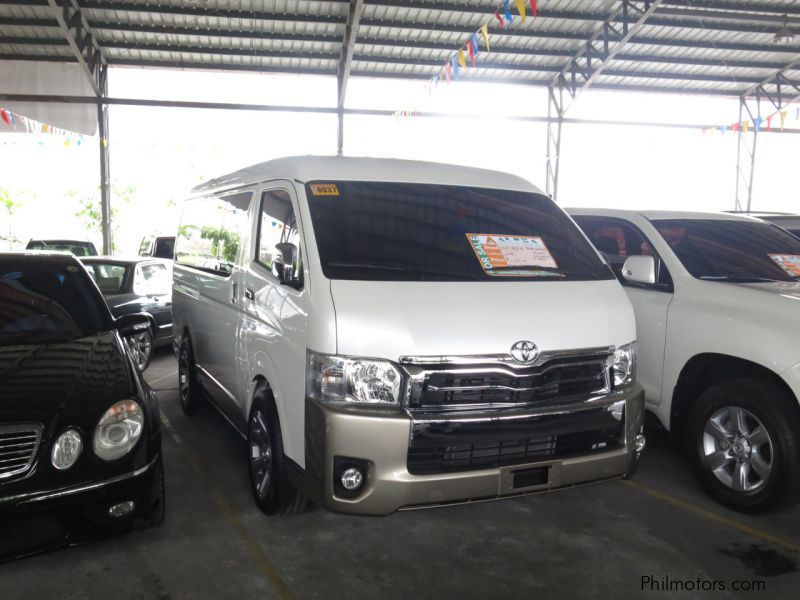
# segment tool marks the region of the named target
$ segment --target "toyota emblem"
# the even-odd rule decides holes
[[[539,355],[539,348],[532,342],[523,340],[525,341],[519,341],[513,344],[510,351],[512,358],[517,362],[523,364],[531,364],[536,361]]]

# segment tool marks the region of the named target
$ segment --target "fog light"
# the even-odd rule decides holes
[[[111,506],[108,511],[109,516],[116,518],[123,517],[133,512],[135,508],[135,504],[134,501],[127,501]]]
[[[646,445],[646,440],[644,434],[638,434],[635,439],[634,448],[635,453],[641,453],[644,449]]]
[[[58,437],[53,446],[51,454],[51,461],[54,467],[59,470],[66,470],[73,466],[81,454],[82,448],[82,439],[80,433],[74,429],[68,429]]]
[[[356,468],[348,468],[341,474],[341,481],[342,485],[346,490],[351,491],[357,490],[361,485],[363,481],[363,476],[361,471]]]

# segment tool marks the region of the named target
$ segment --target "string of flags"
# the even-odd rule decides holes
[[[724,134],[729,131],[737,133],[739,132],[748,133],[752,129],[759,132],[765,131],[769,132],[784,131],[790,119],[794,120],[796,125],[800,127],[800,106],[791,108],[785,105],[785,107],[763,117],[759,116],[752,119],[747,119],[729,124],[708,128],[703,132],[718,132]]]
[[[46,123],[41,122],[10,110],[6,108],[0,107],[0,119],[4,125],[12,130],[26,133],[39,134],[52,134],[64,137],[63,142],[65,146],[75,145],[80,146],[84,140],[84,136]],[[0,124],[0,133],[3,129],[2,124]]]
[[[514,23],[517,18],[521,23],[525,23],[528,17],[528,6],[531,14],[534,18],[539,16],[537,0],[503,0],[492,15],[488,16],[478,29],[467,36],[463,44],[452,53],[432,77],[426,81],[425,86],[428,95],[432,95],[433,91],[442,82],[447,84],[460,79],[461,71],[470,67],[478,66],[478,56],[481,51],[481,45],[488,52],[490,48],[490,25],[505,28]],[[395,118],[415,116],[416,108],[412,105],[406,109],[393,112]],[[516,18],[512,11],[512,5],[516,12]]]

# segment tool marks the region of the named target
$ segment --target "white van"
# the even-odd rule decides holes
[[[190,415],[207,398],[246,440],[254,499],[263,512],[288,514],[299,511],[307,498],[334,511],[383,515],[401,508],[510,496],[630,475],[642,448],[643,393],[635,381],[635,325],[631,306],[616,278],[571,219],[528,181],[499,172],[411,161],[332,157],[279,158],[201,184],[185,204],[176,241],[173,308],[182,407]]]

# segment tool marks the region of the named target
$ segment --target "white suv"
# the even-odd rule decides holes
[[[185,204],[176,243],[173,298],[174,340],[179,356],[180,399],[187,415],[206,397],[249,442],[248,462],[254,499],[265,513],[299,512],[305,496],[333,511],[384,515],[399,508],[522,494],[630,475],[642,446],[643,394],[635,382],[635,325],[631,306],[613,274],[567,215],[530,183],[508,174],[436,164],[391,160],[304,157],[269,161],[203,184]]]
[[[594,209],[567,210],[607,260],[627,290],[636,314],[639,355],[639,380],[645,391],[646,405],[684,448],[710,494],[721,502],[737,509],[754,509],[792,504],[800,497],[800,249],[800,240],[778,227],[752,218],[727,214],[715,214]]]

